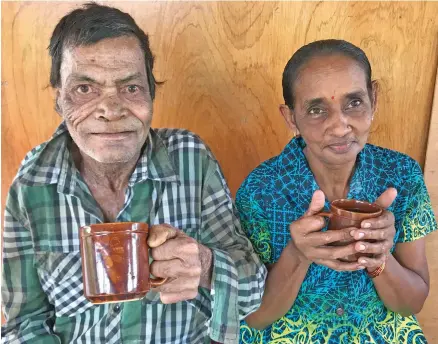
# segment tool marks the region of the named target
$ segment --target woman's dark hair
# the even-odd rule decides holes
[[[296,51],[286,65],[284,70],[282,79],[283,95],[285,103],[290,109],[294,109],[294,85],[303,66],[310,60],[315,57],[321,56],[338,55],[342,55],[351,58],[359,64],[365,73],[368,92],[371,98],[372,90],[372,82],[371,78],[372,72],[371,66],[367,57],[363,50],[356,46],[344,40],[329,39],[327,40],[321,40],[310,43],[302,47]]]
[[[144,53],[145,62],[148,81],[151,98],[154,99],[156,82],[152,72],[154,62],[154,58],[150,49],[148,36],[144,32],[135,22],[130,15],[115,8],[99,5],[95,3],[87,3],[82,8],[74,10],[62,18],[56,26],[53,32],[48,49],[52,60],[51,68],[50,81],[51,86],[55,88],[61,86],[60,69],[62,61],[62,57],[64,49],[73,47],[90,45],[98,42],[103,39],[124,36],[134,36],[139,40],[140,46]]]

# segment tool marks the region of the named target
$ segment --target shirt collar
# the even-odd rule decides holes
[[[280,184],[285,186],[289,185],[289,182],[291,175],[299,175],[302,180],[306,181],[306,186],[311,187],[313,192],[320,188],[319,187],[311,170],[303,150],[306,146],[304,139],[300,136],[293,138],[286,146],[280,155],[277,164],[277,168],[280,178]],[[364,148],[359,153],[356,159],[355,168],[350,183],[350,193],[354,192],[357,193],[362,190],[362,183],[364,176],[364,162],[369,154],[369,146],[367,143]]]
[[[129,184],[131,185],[148,179],[169,182],[179,182],[179,178],[171,161],[167,148],[164,143],[158,135],[153,129],[150,129],[146,143],[143,148],[142,153],[138,161],[135,169],[130,179]]]
[[[304,139],[300,136],[296,136],[287,144],[281,155],[282,159],[279,161],[286,165],[288,161],[292,161],[295,159],[304,159],[307,163],[307,158],[305,157],[304,150],[306,146]],[[357,171],[363,165],[363,161],[367,155],[369,150],[369,146],[367,143],[364,148],[360,151],[356,159],[356,163],[355,167]],[[309,169],[310,171],[310,166]]]
[[[71,144],[72,140],[64,121],[56,130],[50,140],[38,146],[28,153],[23,162],[17,177],[23,183],[27,185],[41,185],[58,184],[58,191],[71,193],[76,185],[76,181],[75,174],[79,173],[74,164],[71,153]],[[133,185],[139,182],[149,179],[170,182],[179,182],[179,178],[171,161],[167,148],[165,144],[154,130],[150,129],[147,139],[135,169],[129,180],[129,185]]]

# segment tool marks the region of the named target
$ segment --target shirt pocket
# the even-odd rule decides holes
[[[83,285],[81,259],[80,251],[68,252],[69,253],[42,251],[35,254],[35,263],[42,287],[47,296],[49,301],[55,307],[56,317],[64,316],[71,317],[84,312],[89,309],[96,306],[86,299],[83,292]]]

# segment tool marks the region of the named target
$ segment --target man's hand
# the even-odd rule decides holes
[[[154,260],[151,264],[150,270],[153,275],[157,277],[169,278],[168,282],[155,289],[160,293],[161,301],[166,304],[178,302],[195,298],[197,295],[199,286],[207,288],[211,288],[212,260],[212,253],[210,249],[200,244],[194,239],[188,236],[183,232],[167,224],[151,226],[149,231],[148,244],[151,249],[151,255]]]
[[[370,273],[382,265],[390,254],[390,251],[394,243],[393,242],[396,231],[394,225],[394,216],[392,212],[386,210],[394,201],[397,195],[397,190],[393,188],[389,188],[374,202],[384,209],[383,213],[379,217],[365,220],[361,223],[361,229],[355,229],[351,231],[351,235],[357,240],[362,240],[355,244],[356,251],[364,254],[364,256],[359,258],[359,262],[361,265],[366,267]],[[373,256],[369,257],[370,253]]]

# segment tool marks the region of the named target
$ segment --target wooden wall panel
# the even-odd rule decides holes
[[[427,150],[424,172],[426,184],[429,191],[436,218],[438,222],[438,70],[437,70],[434,96],[431,116]],[[427,254],[429,262],[430,278],[431,276],[430,287],[430,293],[426,304],[422,312],[419,316],[419,320],[429,329],[430,338],[430,343],[438,343],[438,330],[436,330],[438,322],[438,312],[437,314],[438,297],[438,231],[429,237],[427,241]]]
[[[156,57],[156,77],[166,83],[158,88],[153,126],[182,127],[195,131],[209,144],[222,166],[233,194],[248,173],[262,161],[280,152],[291,137],[278,113],[278,104],[282,103],[281,76],[284,67],[293,52],[307,42],[327,38],[344,38],[362,47],[372,62],[374,77],[380,81],[379,110],[372,129],[371,142],[407,153],[424,165],[437,60],[438,2],[271,2],[116,2],[112,4],[132,14],[143,29],[150,34],[151,44]],[[2,2],[2,202],[21,160],[29,149],[50,137],[60,120],[53,108],[53,94],[48,86],[50,62],[46,48],[54,25],[68,11],[76,7],[78,3],[64,2]],[[438,330],[433,323],[433,310],[431,306],[419,317],[429,338],[438,341]],[[436,260],[430,262],[431,270],[436,276],[438,264]]]

